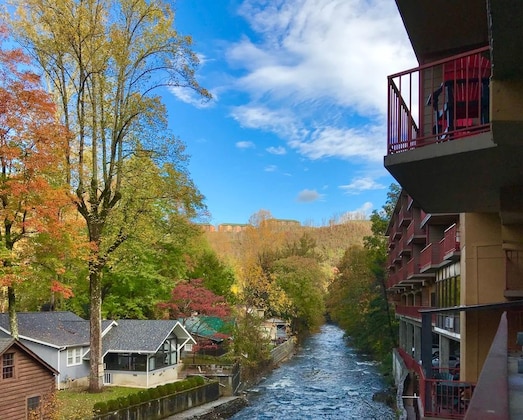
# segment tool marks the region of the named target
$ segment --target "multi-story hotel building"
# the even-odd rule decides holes
[[[420,66],[388,77],[388,148],[384,165],[403,188],[389,227],[389,272],[387,287],[400,323],[399,349],[394,353],[395,377],[405,400],[418,417],[493,419],[523,418],[523,363],[521,356],[523,317],[523,2],[518,0],[395,0]]]

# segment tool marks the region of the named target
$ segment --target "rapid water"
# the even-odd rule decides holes
[[[395,419],[394,411],[385,405],[372,400],[373,394],[384,389],[385,385],[378,372],[375,363],[363,360],[354,350],[347,346],[343,331],[335,326],[327,324],[322,327],[320,332],[308,338],[297,350],[297,354],[291,359],[283,364],[255,387],[249,390],[248,395],[249,405],[231,418],[237,420],[248,420],[283,419],[287,420],[308,419],[370,419],[391,420]]]

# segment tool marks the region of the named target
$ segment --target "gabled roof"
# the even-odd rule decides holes
[[[49,345],[53,347],[88,346],[90,334],[89,321],[84,319],[73,313],[68,311],[48,312],[23,312],[17,313],[19,334],[20,338]],[[10,334],[9,317],[7,313],[0,313],[0,329]],[[114,321],[102,321],[102,330],[104,330]]]
[[[18,350],[23,352],[27,354],[31,358],[48,370],[54,374],[57,375],[59,372],[42,359],[19,341],[12,338],[0,338],[0,356],[1,356],[12,348],[16,346]]]
[[[181,341],[196,343],[185,328],[176,320],[118,320],[106,335],[103,340],[103,353],[104,355],[110,352],[122,353],[123,352],[136,353],[138,352],[155,354],[167,339],[172,333]]]

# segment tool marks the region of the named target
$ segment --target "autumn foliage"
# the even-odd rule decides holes
[[[59,236],[63,234],[63,220],[72,203],[67,194],[67,189],[63,182],[64,147],[67,137],[66,130],[57,122],[55,106],[50,95],[42,89],[39,77],[30,70],[30,60],[20,49],[5,49],[4,45],[8,36],[5,26],[0,27],[0,229],[2,270],[0,277],[0,285],[10,287],[26,277],[24,271],[27,266],[26,262],[32,258],[34,249],[33,245],[42,233]]]
[[[159,309],[166,311],[171,319],[184,318],[190,317],[194,314],[224,318],[230,315],[230,308],[226,303],[224,298],[215,294],[204,287],[202,279],[194,279],[180,283],[172,290],[171,299],[167,302],[158,304]]]

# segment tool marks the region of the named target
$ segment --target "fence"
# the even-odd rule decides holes
[[[216,400],[220,397],[218,382],[212,382],[202,386],[173,394],[149,401],[117,410],[113,412],[94,416],[92,420],[159,420],[197,406]]]

